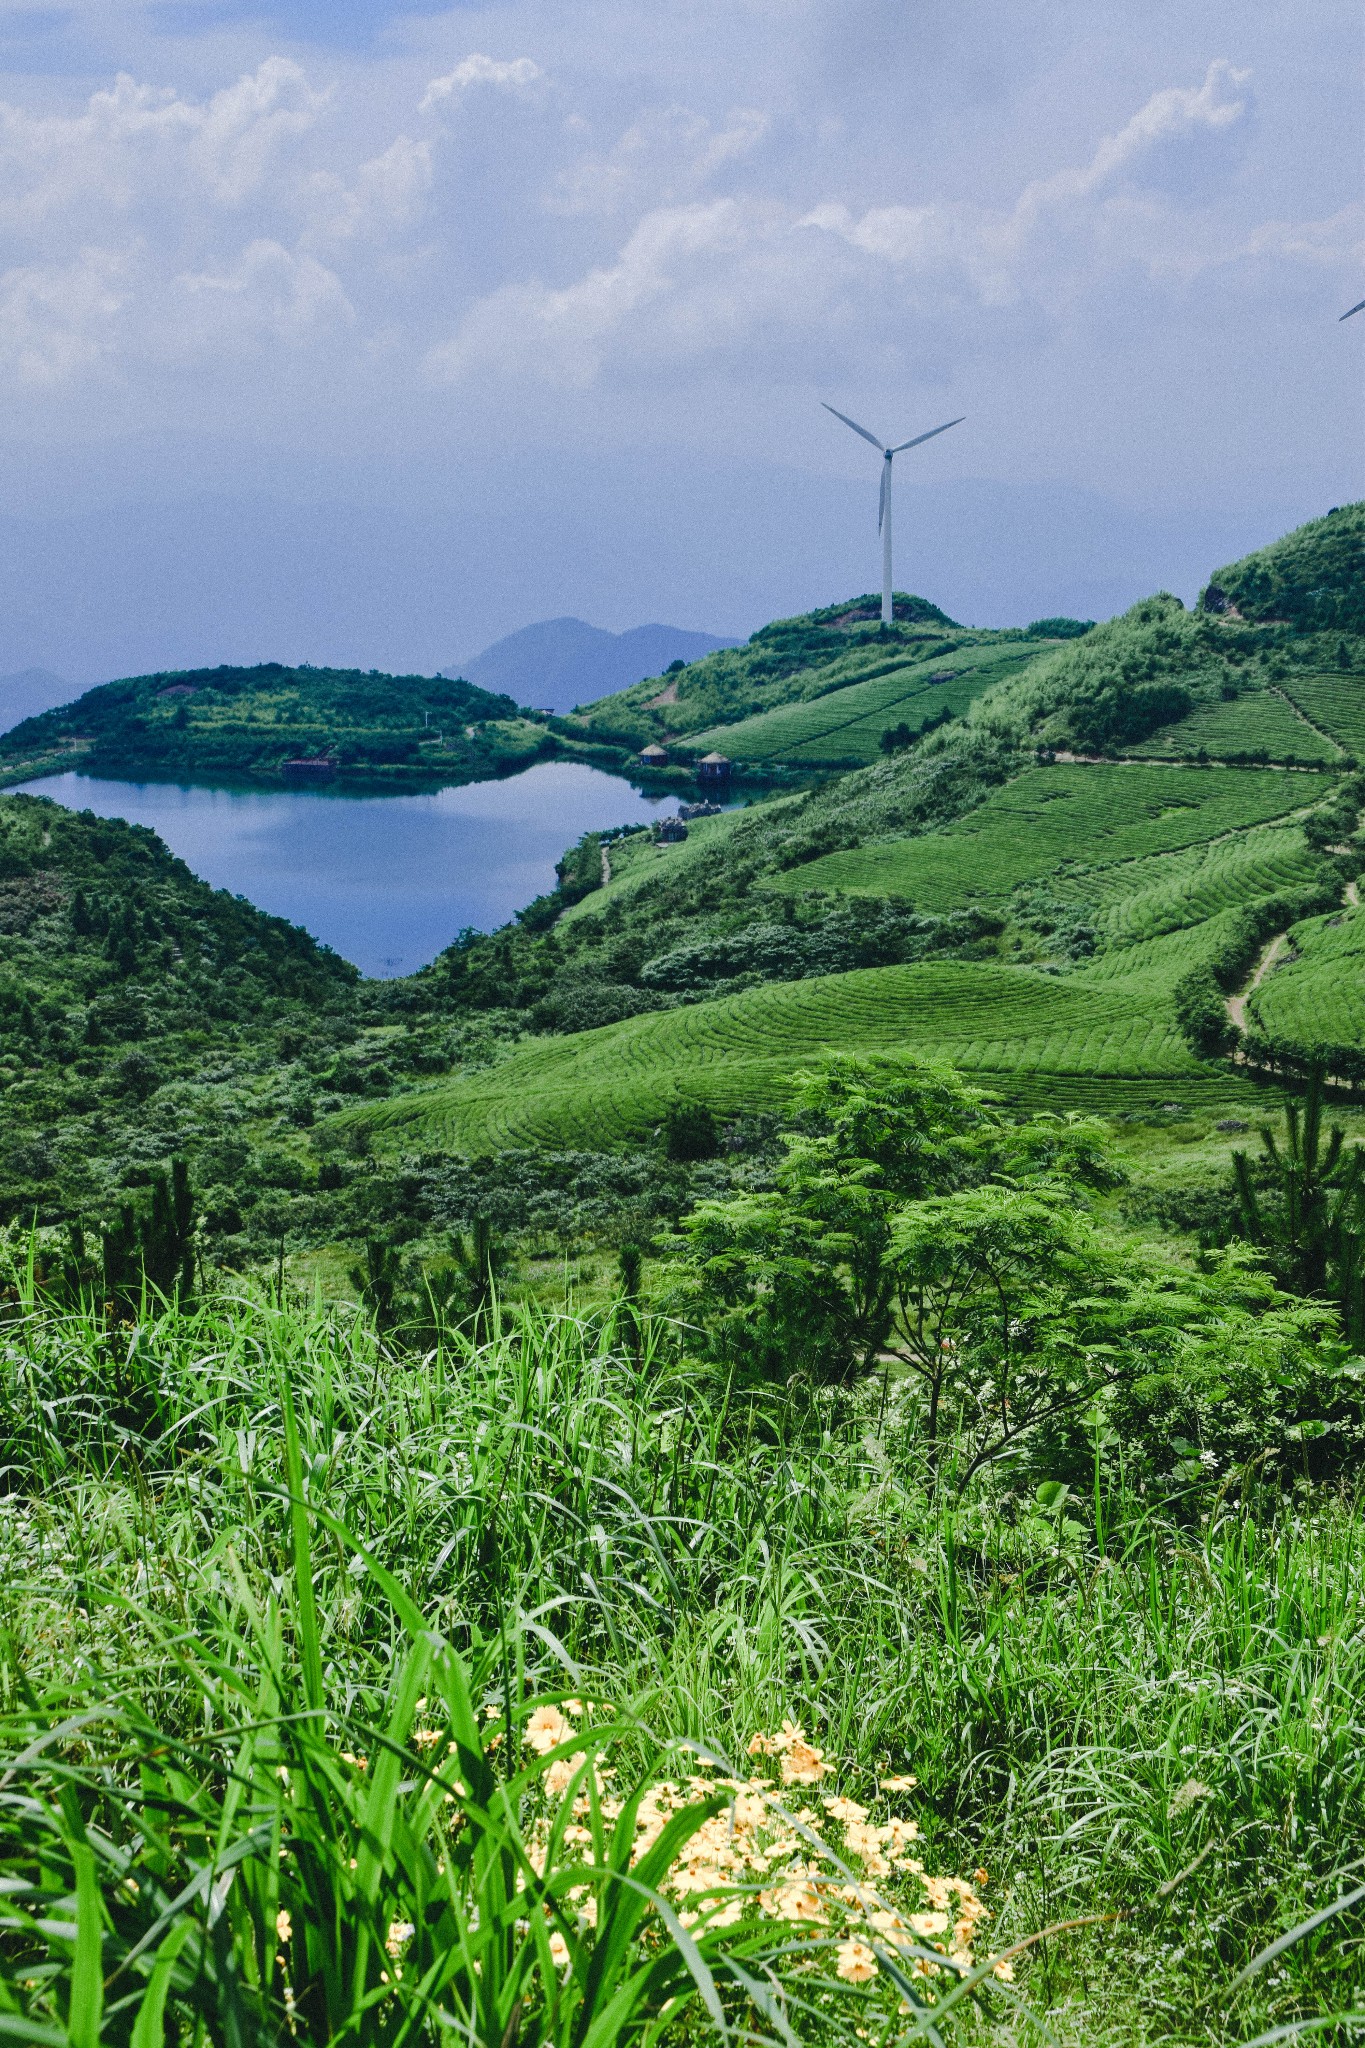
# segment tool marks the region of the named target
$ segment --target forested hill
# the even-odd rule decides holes
[[[159,779],[234,780],[280,785],[293,778],[398,786],[475,780],[531,761],[545,742],[544,725],[521,717],[513,701],[460,680],[271,664],[169,672],[111,682],[89,690],[74,702],[26,720],[0,739],[0,780],[12,783],[72,767],[91,774]]]
[[[318,945],[309,934],[201,881],[146,828],[76,813],[30,796],[0,797],[0,1087],[4,1090],[6,1145],[0,1170],[0,1206],[6,1217],[99,1200],[107,1183],[136,1185],[142,1165],[182,1146],[198,1124],[222,1143],[241,1119],[253,1082],[305,1043],[314,1048],[348,1039],[359,975],[351,965]]]

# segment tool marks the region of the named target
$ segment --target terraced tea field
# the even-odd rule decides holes
[[[596,1030],[532,1044],[494,1069],[346,1113],[338,1123],[367,1125],[380,1145],[397,1149],[445,1147],[471,1152],[535,1143],[598,1145],[652,1128],[673,1099],[706,1101],[721,1115],[781,1105],[800,1070],[836,1052],[942,1057],[982,1084],[1007,1095],[1077,1105],[1102,1099],[1148,1103],[1175,1089],[1228,1097],[1228,1078],[1194,1058],[1175,1029],[1164,994],[1172,975],[1166,963],[1135,962],[1121,984],[989,963],[917,964],[769,985],[730,998],[642,1016]]]
[[[1248,690],[1234,700],[1199,705],[1188,717],[1162,729],[1151,739],[1126,750],[1133,758],[1190,758],[1202,750],[1214,760],[1263,750],[1271,761],[1339,763],[1342,749],[1299,716],[1287,698],[1272,689]]]
[[[1000,901],[1022,882],[1061,884],[1072,870],[1102,867],[1186,846],[1299,810],[1327,793],[1316,780],[1276,770],[1225,770],[1118,764],[1090,766],[1062,764],[1029,770],[943,831],[918,837],[887,840],[828,856],[791,871],[769,885],[783,890],[826,889],[867,896],[904,895],[924,910],[937,911]]]
[[[1316,878],[1319,866],[1297,824],[1269,824],[1185,848],[1090,871],[1070,872],[1053,880],[1054,893],[1088,908],[1109,947],[1123,947],[1213,918],[1222,911],[1307,885]]]
[[[1286,694],[1309,718],[1359,759],[1365,760],[1365,675],[1339,671],[1307,675],[1293,674],[1280,685]]]
[[[954,649],[920,662],[883,669],[839,689],[784,705],[731,724],[717,725],[688,739],[689,749],[719,748],[736,760],[789,762],[795,765],[863,764],[879,757],[881,733],[903,721],[916,728],[928,717],[945,709],[957,716],[990,686],[1035,659],[1046,643],[1001,646],[995,644]]]
[[[1292,928],[1289,937],[1292,955],[1274,968],[1247,1001],[1247,1020],[1278,1042],[1309,1046],[1325,1043],[1365,1046],[1365,910],[1355,908],[1329,916],[1306,920]]]

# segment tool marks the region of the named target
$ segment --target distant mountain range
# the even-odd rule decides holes
[[[24,720],[71,701],[80,693],[80,686],[69,683],[46,669],[30,668],[0,677],[0,732],[6,732]]]
[[[716,650],[740,644],[737,640],[651,623],[616,634],[569,616],[539,622],[504,637],[468,661],[442,671],[447,677],[461,677],[491,692],[508,695],[520,704],[562,713],[662,673],[675,659],[690,662]]]

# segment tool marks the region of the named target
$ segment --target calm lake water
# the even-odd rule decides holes
[[[413,795],[358,797],[319,791],[254,792],[97,779],[73,773],[39,779],[21,787],[72,808],[150,826],[196,874],[307,930],[373,977],[404,975],[433,959],[465,926],[490,931],[554,883],[554,861],[587,830],[644,822],[676,812],[679,799],[644,797],[629,781],[582,764],[544,761],[512,777]]]

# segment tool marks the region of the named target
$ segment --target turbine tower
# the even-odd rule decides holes
[[[893,620],[892,543],[892,512],[891,491],[893,458],[897,454],[921,444],[962,421],[964,415],[900,444],[889,446],[884,444],[871,432],[835,408],[822,401],[823,407],[876,448],[883,457],[879,507],[879,528],[882,538],[883,554],[882,625],[890,625]]]

